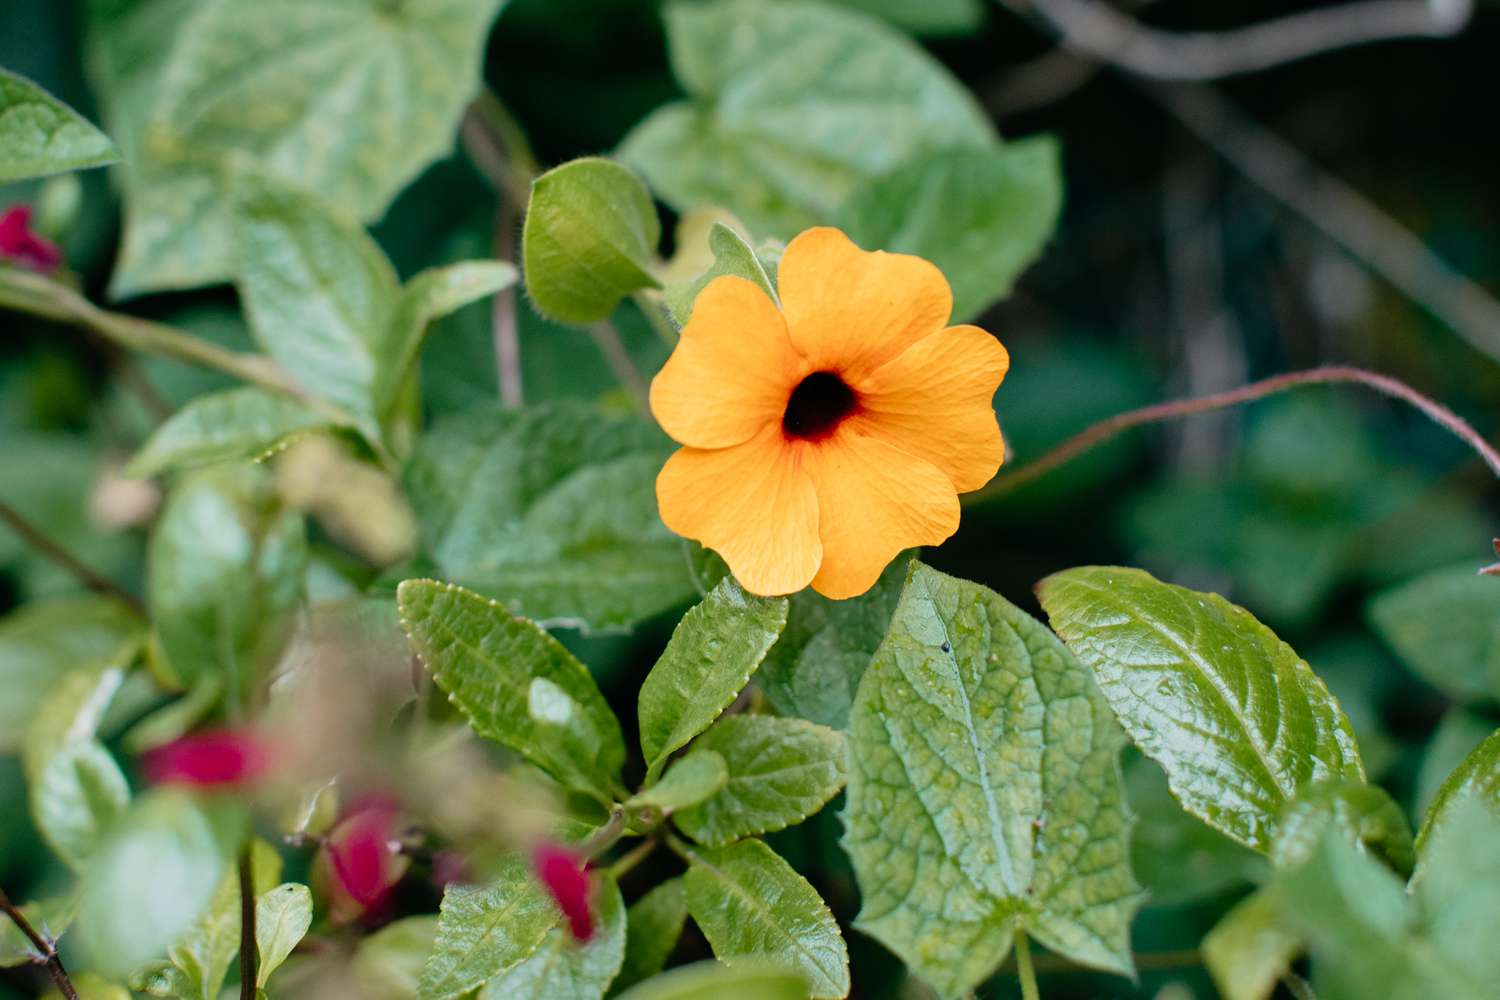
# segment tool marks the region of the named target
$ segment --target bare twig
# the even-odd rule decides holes
[[[589,326],[589,333],[617,381],[630,395],[642,412],[649,412],[649,390],[645,380],[635,365],[619,334],[618,329],[610,320],[602,320]]]
[[[1146,78],[1170,81],[1205,81],[1260,71],[1330,51],[1387,40],[1450,37],[1465,28],[1472,14],[1473,0],[1365,0],[1307,11],[1236,29],[1216,32],[1175,32],[1148,27],[1100,0],[1001,0],[1008,7],[1022,15],[1033,14],[1050,26],[1067,48]]]
[[[258,948],[256,937],[256,903],[253,874],[253,840],[247,840],[238,861],[238,875],[240,898],[241,932],[240,937],[240,1000],[255,1000],[257,986]]]
[[[1449,409],[1393,377],[1350,366],[1327,366],[1269,377],[1225,392],[1155,404],[1111,416],[1095,423],[1013,472],[997,476],[988,486],[964,498],[971,503],[1006,495],[1076,458],[1123,431],[1143,425],[1182,418],[1268,397],[1305,385],[1344,383],[1360,384],[1409,404],[1466,443],[1485,463],[1495,476],[1500,479],[1500,453],[1464,420]]]
[[[33,959],[37,964],[45,966],[59,992],[67,1000],[79,1000],[78,995],[64,967],[53,940],[36,930],[18,907],[14,905],[6,893],[0,889],[0,911],[6,914],[37,951]]]
[[[145,608],[138,598],[87,565],[32,523],[8,503],[0,500],[0,520],[7,524],[22,540],[42,555],[65,569],[89,590],[115,598],[140,614],[145,614]]]

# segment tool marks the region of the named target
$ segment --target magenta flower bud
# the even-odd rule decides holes
[[[532,860],[536,875],[567,919],[573,937],[580,942],[587,942],[593,936],[594,924],[590,906],[592,886],[582,859],[572,851],[556,843],[544,842],[534,850]]]
[[[41,273],[49,273],[56,270],[62,262],[62,253],[57,245],[33,232],[31,228],[32,210],[31,205],[17,204],[0,214],[0,257]]]
[[[263,776],[271,767],[273,754],[268,744],[251,729],[219,729],[193,733],[147,751],[142,758],[143,772],[152,784],[174,784],[210,788],[225,788],[245,785]]]

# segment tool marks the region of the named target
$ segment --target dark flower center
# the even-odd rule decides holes
[[[857,400],[853,391],[836,373],[829,371],[819,371],[809,375],[792,391],[783,416],[783,431],[790,437],[811,440],[816,440],[830,435],[837,425],[857,407]]]

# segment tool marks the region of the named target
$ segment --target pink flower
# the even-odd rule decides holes
[[[394,801],[375,799],[354,811],[333,830],[327,840],[326,849],[331,868],[342,890],[358,905],[367,910],[381,904],[406,871],[408,861],[400,852],[397,824],[399,811]]]
[[[56,244],[35,234],[31,229],[32,207],[24,203],[12,206],[0,215],[0,258],[8,259],[38,272],[47,273],[55,271],[62,261],[62,253]]]
[[[583,860],[572,851],[554,843],[544,842],[535,849],[532,860],[536,875],[567,919],[573,936],[578,942],[586,942],[592,937],[594,928],[590,904],[592,885],[585,869]]]
[[[153,784],[174,784],[216,788],[244,785],[264,775],[271,767],[274,755],[269,745],[250,729],[217,729],[190,734],[147,751],[141,759],[146,778]]]

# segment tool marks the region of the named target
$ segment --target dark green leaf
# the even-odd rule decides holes
[[[258,458],[277,449],[295,434],[328,426],[328,419],[315,413],[291,397],[274,394],[255,387],[242,387],[198,398],[174,414],[154,432],[125,468],[125,475],[142,478],[228,460]]]
[[[1500,697],[1500,580],[1476,574],[1474,564],[1429,573],[1377,595],[1367,607],[1368,618],[1378,633],[1417,675],[1453,698],[1465,700]]]
[[[822,808],[845,784],[845,743],[841,733],[803,720],[760,715],[737,715],[722,718],[693,744],[692,753],[715,752],[729,765],[726,787],[702,803],[678,813],[674,821],[683,832],[702,844],[721,846],[744,837],[775,831],[799,823]]]
[[[674,321],[680,326],[687,324],[697,295],[715,278],[726,275],[740,277],[756,283],[773,302],[779,302],[771,275],[743,236],[730,227],[720,222],[715,222],[708,233],[708,245],[714,261],[702,274],[680,284],[668,286],[665,292],[665,300]]]
[[[30,81],[0,68],[0,184],[35,177],[108,164],[119,158],[114,146],[106,136],[77,113]]]
[[[412,579],[399,585],[397,596],[403,627],[439,685],[464,713],[477,733],[511,747],[568,785],[607,799],[618,785],[625,754],[619,724],[586,668],[550,635],[533,622],[511,616],[498,603],[452,585]]]
[[[1458,765],[1441,785],[1426,812],[1416,840],[1416,849],[1419,856],[1425,856],[1427,839],[1448,821],[1449,815],[1461,801],[1473,798],[1485,803],[1500,815],[1500,731],[1494,731]]]
[[[1075,962],[1128,975],[1133,970],[1127,930],[1142,897],[1129,868],[1129,822],[1118,761],[1124,737],[1090,674],[1046,628],[989,590],[914,563],[886,639],[863,678],[851,715],[845,846],[858,877],[863,905],[856,926],[882,941],[944,996],[962,993],[988,977],[1006,956],[1018,929]]]
[[[523,231],[523,257],[527,291],[541,314],[564,322],[582,325],[606,319],[623,298],[640,289],[660,287],[652,272],[661,227],[649,192],[631,170],[611,160],[593,157],[575,160],[548,171],[534,182]]]
[[[985,148],[997,142],[986,116],[959,82],[909,39],[880,22],[851,11],[805,2],[765,3],[758,0],[724,0],[714,3],[673,3],[665,10],[674,75],[692,98],[660,108],[626,136],[619,155],[643,173],[656,193],[680,212],[704,205],[726,206],[759,236],[789,237],[807,227],[831,220],[840,204],[865,181],[883,174],[923,152],[957,146]]]
[[[682,933],[687,915],[687,907],[681,877],[666,880],[654,887],[629,907],[627,917],[627,932],[623,964],[614,984],[615,990],[623,990],[660,972],[665,965]]]
[[[506,857],[494,882],[483,886],[449,885],[442,902],[434,949],[421,972],[417,993],[418,1000],[448,1000],[470,993],[503,971],[526,959],[542,942],[557,920],[557,909],[522,859],[514,855]]]
[[[626,942],[626,913],[619,889],[613,880],[604,875],[594,898],[597,925],[589,942],[579,944],[564,925],[553,926],[531,954],[490,981],[479,994],[478,1000],[600,1000],[621,967]]]
[[[679,539],[666,529],[657,513],[653,481],[668,453],[668,443],[654,427],[636,419],[612,418],[579,404],[561,404],[516,413],[492,406],[447,418],[425,436],[408,466],[404,479],[428,550],[444,576],[501,600],[515,612],[546,622],[604,628],[626,626],[686,601],[695,592]]]
[[[1026,140],[994,149],[946,149],[906,163],[860,188],[839,210],[839,224],[860,246],[914,254],[934,262],[943,272],[954,290],[954,320],[969,320],[1009,293],[1016,278],[1040,253],[1056,227],[1063,196],[1059,146],[1049,137]]]
[[[638,698],[641,744],[648,766],[648,784],[655,780],[668,755],[705,730],[736,697],[758,667],[786,623],[788,602],[779,598],[763,598],[747,593],[732,578],[724,580],[682,619],[662,655],[641,686]]]
[[[838,0],[845,5],[854,7],[887,20],[899,27],[920,35],[951,35],[968,34],[978,29],[984,22],[986,7],[982,0],[924,0],[920,3],[912,3],[907,0]]]
[[[814,998],[837,998],[847,996],[850,986],[847,949],[835,920],[817,891],[760,840],[747,840],[722,848],[693,848],[689,853],[689,869],[683,879],[687,908],[722,962],[734,966],[737,959],[750,956],[782,962],[806,976]]]
[[[692,751],[673,762],[659,782],[630,799],[627,805],[636,809],[650,807],[664,814],[671,814],[702,802],[724,787],[729,777],[729,771],[724,758],[709,748],[695,747]]]
[[[1037,592],[1055,630],[1098,678],[1100,687],[1137,745],[1165,769],[1174,794],[1187,810],[1251,848],[1269,851],[1278,815],[1286,802],[1313,784],[1336,777],[1363,782],[1363,768],[1347,718],[1310,667],[1251,614],[1219,597],[1159,582],[1143,571],[1116,567],[1084,567],[1055,574],[1042,581]]]

